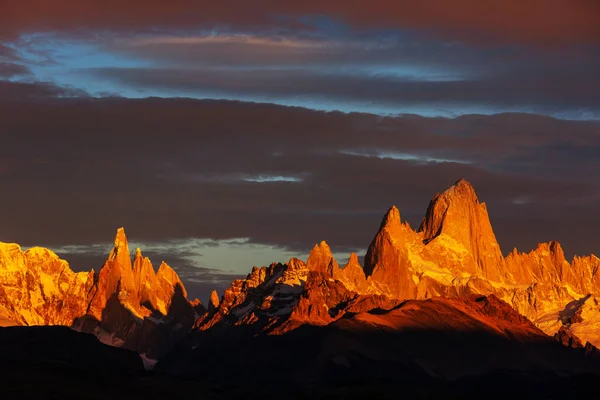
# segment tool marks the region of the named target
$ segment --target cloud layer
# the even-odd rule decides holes
[[[416,2],[405,0],[391,2],[386,0],[354,1],[331,0],[321,1],[311,0],[288,2],[269,0],[229,0],[218,2],[190,0],[177,0],[166,2],[159,0],[144,0],[122,1],[112,0],[81,2],[77,0],[60,0],[49,2],[42,0],[6,0],[0,10],[0,35],[6,36],[29,32],[66,31],[76,32],[84,29],[153,30],[159,28],[180,29],[219,25],[239,27],[268,27],[285,25],[296,28],[308,24],[312,19],[306,17],[326,16],[340,20],[356,29],[381,28],[411,28],[478,41],[525,41],[550,45],[570,43],[596,43],[600,34],[600,27],[597,22],[600,14],[600,7],[595,0],[549,1],[523,0],[518,2],[463,0],[449,2],[442,0],[424,0]]]
[[[341,257],[367,247],[385,210],[395,203],[405,219],[417,227],[431,197],[460,178],[471,180],[488,207],[503,250],[533,248],[538,241],[561,240],[568,253],[598,253],[595,233],[599,222],[600,186],[598,182],[600,139],[600,8],[596,0],[450,1],[331,0],[291,2],[266,0],[213,2],[192,0],[144,1],[6,0],[0,6],[0,240],[51,246],[81,269],[99,268],[116,227],[124,225],[133,240],[144,245],[156,263],[164,257],[178,270],[192,292],[205,298],[210,285],[220,286],[255,263],[268,263],[307,253],[312,244],[325,238]]]
[[[246,236],[252,242],[304,251],[323,238],[339,251],[366,248],[385,210],[394,203],[413,226],[419,224],[431,196],[462,177],[471,180],[488,207],[504,250],[533,248],[537,241],[560,239],[571,252],[590,253],[597,247],[594,234],[600,195],[597,179],[587,172],[599,168],[596,155],[600,146],[599,123],[566,121],[526,114],[504,114],[492,116],[467,116],[453,119],[410,116],[387,118],[364,114],[322,113],[299,108],[233,102],[148,99],[58,99],[21,103],[3,103],[0,112],[0,129],[5,132],[0,153],[3,186],[1,239],[29,244],[53,245],[102,243],[111,237],[116,227],[124,225],[139,241],[196,238],[226,239]]]

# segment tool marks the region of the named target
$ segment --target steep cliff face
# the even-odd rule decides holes
[[[288,265],[279,265],[276,270],[256,270],[245,280],[236,281],[226,293],[218,315],[219,320],[227,320],[227,314],[245,314],[244,318],[233,318],[236,324],[254,323],[267,317],[277,316],[277,322],[263,322],[276,332],[304,324],[321,325],[330,323],[349,310],[350,305],[362,296],[363,304],[371,304],[376,296],[392,301],[411,299],[426,299],[438,296],[452,298],[473,295],[496,295],[532,321],[547,334],[554,335],[562,326],[579,337],[596,345],[600,344],[600,335],[596,334],[600,325],[600,309],[594,296],[600,291],[600,259],[594,256],[575,257],[571,264],[565,258],[563,250],[558,242],[543,243],[529,253],[514,251],[504,259],[491,225],[485,203],[480,203],[472,185],[461,179],[447,190],[433,197],[418,232],[402,221],[399,210],[394,206],[387,212],[366,254],[364,270],[359,264],[356,255],[352,255],[347,265],[341,269],[335,260],[328,245],[324,241],[314,246],[305,266],[300,260],[292,260]],[[288,285],[278,274],[294,272],[299,264],[303,279],[296,286]],[[285,302],[277,300],[275,304],[287,304],[275,312],[263,305],[279,298],[283,290]],[[255,304],[262,304],[261,312],[255,313]],[[248,303],[249,292],[254,299]],[[282,326],[274,330],[274,324]],[[369,295],[371,300],[364,302]]]
[[[0,318],[4,319],[6,324],[10,321],[18,325],[70,325],[74,319],[86,313],[88,302],[88,293],[94,282],[94,272],[84,273],[74,273],[69,267],[66,261],[62,260],[50,250],[37,247],[24,251],[16,244],[0,243]]]
[[[409,298],[415,298],[417,294],[416,284],[412,278],[415,272],[411,258],[412,248],[416,244],[420,242],[420,237],[406,224],[401,223],[399,210],[394,206],[388,211],[381,224],[380,229],[368,249],[365,259],[365,273],[376,292],[383,293],[391,297],[404,299]]]
[[[0,319],[3,325],[65,325],[87,333],[93,333],[104,343],[135,350],[150,357],[158,357],[176,340],[189,330],[197,317],[206,311],[198,301],[189,303],[184,285],[171,267],[163,262],[155,274],[150,260],[143,257],[141,251],[137,250],[132,264],[125,232],[122,228],[117,231],[114,246],[105,263],[96,276],[93,271],[74,273],[65,261],[48,249],[33,248],[23,252],[18,245],[0,243]]]
[[[192,328],[203,331],[226,326],[244,326],[255,332],[283,334],[303,325],[327,325],[353,313],[378,309],[389,310],[406,300],[440,297],[455,298],[476,295],[494,295],[503,300],[550,336],[562,329],[559,338],[575,335],[584,342],[600,345],[600,305],[597,300],[600,290],[600,259],[592,255],[567,261],[559,242],[543,243],[527,254],[515,250],[504,259],[493,232],[485,203],[480,203],[472,185],[461,179],[447,190],[432,199],[419,229],[415,231],[402,219],[396,206],[388,210],[366,254],[364,270],[353,253],[345,266],[341,268],[324,240],[313,247],[306,263],[293,257],[287,264],[274,263],[268,267],[254,268],[246,278],[233,281],[220,300],[216,292],[211,295],[208,313],[198,301],[190,302],[183,284],[175,271],[163,262],[156,273],[150,261],[138,248],[132,262],[124,229],[117,230],[113,248],[99,273],[73,273],[65,262],[48,250],[36,248],[24,252],[15,244],[0,244],[0,320],[4,324],[63,324],[97,335],[103,342],[128,348],[158,358],[169,346]]]
[[[269,267],[254,268],[246,278],[234,281],[224,294],[223,299],[217,307],[215,302],[208,314],[196,320],[196,329],[203,331],[234,326],[244,326],[255,334],[262,333],[281,335],[304,325],[325,326],[347,314],[379,308],[390,309],[399,303],[384,295],[372,293],[373,289],[368,283],[355,255],[351,257],[346,267],[340,268],[331,253],[329,247],[324,241],[313,248],[307,264],[293,257],[287,264],[273,264]],[[359,294],[357,288],[365,289],[369,293]]]
[[[88,314],[100,321],[103,319],[103,313],[106,309],[111,297],[117,295],[119,303],[132,313],[137,313],[139,301],[132,268],[131,259],[126,236],[123,228],[120,228],[117,232],[114,242],[114,246],[109,255],[104,265],[99,272],[98,277],[92,290],[92,296]]]
[[[435,196],[431,202],[419,230],[423,236],[423,241],[428,247],[431,253],[438,254],[448,251],[453,252],[452,256],[445,259],[440,259],[440,264],[457,274],[464,273],[474,276],[480,276],[489,280],[502,281],[506,279],[503,257],[491,226],[485,203],[480,203],[472,186],[466,180],[459,180],[456,184],[443,193]]]
[[[91,297],[88,312],[74,322],[74,328],[81,331],[95,334],[103,343],[124,347],[141,353],[151,358],[158,358],[179,338],[189,331],[197,317],[206,311],[198,301],[191,303],[187,300],[187,293],[183,284],[177,274],[170,266],[163,262],[156,273],[149,259],[144,257],[140,249],[136,249],[133,265],[132,264],[127,239],[124,231],[121,227],[117,232],[114,242],[114,246],[98,276],[90,293]]]
[[[342,268],[334,268],[331,274],[333,278],[340,281],[350,290],[361,293],[368,293],[372,290],[369,283],[367,281],[365,273],[359,262],[357,254],[352,252],[346,265]]]

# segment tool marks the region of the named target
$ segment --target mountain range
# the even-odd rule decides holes
[[[480,202],[472,186],[463,179],[432,199],[417,230],[402,220],[398,208],[389,208],[360,266],[358,255],[352,254],[346,265],[340,266],[324,240],[313,247],[306,262],[296,259],[252,269],[245,279],[234,280],[221,296],[213,292],[207,305],[188,299],[184,285],[173,268],[162,262],[157,271],[139,249],[131,256],[124,230],[119,228],[105,264],[99,271],[74,273],[53,251],[36,247],[24,251],[16,244],[0,243],[0,325],[13,327],[0,329],[0,333],[22,329],[30,332],[32,326],[63,325],[73,329],[59,332],[66,337],[78,332],[95,335],[101,343],[139,353],[146,368],[170,383],[166,376],[203,382],[204,387],[221,388],[211,394],[238,396],[251,384],[262,397],[292,390],[313,397],[315,387],[330,395],[387,395],[403,385],[408,395],[453,393],[457,396],[479,393],[492,385],[499,385],[496,394],[504,392],[503,381],[535,393],[551,396],[592,389],[600,371],[600,308],[597,297],[600,293],[600,259],[594,255],[574,257],[569,263],[559,242],[542,243],[526,254],[516,249],[504,257],[493,231],[485,203]]]

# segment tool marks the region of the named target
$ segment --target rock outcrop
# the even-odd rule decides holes
[[[96,275],[94,271],[74,273],[66,261],[62,260],[50,250],[36,247],[23,252],[17,244],[0,243],[0,318],[4,325],[64,325],[88,333],[93,333],[104,343],[137,351],[151,358],[157,358],[167,350],[172,343],[189,331],[197,317],[206,311],[199,301],[188,302],[185,287],[176,273],[167,263],[162,263],[156,274],[149,259],[143,257],[140,249],[136,250],[133,266],[125,232],[121,227],[117,232],[112,249],[104,265]]]
[[[246,278],[234,281],[226,291],[219,306],[196,322],[196,329],[202,331],[229,326],[246,326],[255,333],[284,334],[303,325],[324,326],[340,318],[347,313],[354,313],[378,308],[387,309],[394,307],[399,302],[384,295],[372,293],[360,294],[355,289],[370,290],[356,256],[351,257],[345,268],[339,268],[328,246],[324,241],[313,248],[307,263],[293,257],[287,264],[273,264],[268,267],[254,268]]]
[[[447,268],[456,273],[464,273],[474,276],[480,276],[486,279],[497,281],[504,281],[506,277],[503,257],[491,225],[485,203],[480,203],[471,184],[464,180],[460,180],[444,193],[436,195],[430,203],[425,216],[419,229],[422,235],[423,243],[429,247],[432,253],[436,253],[450,250],[459,257],[454,258],[450,257],[444,262]]]
[[[358,262],[358,258],[354,253],[345,267],[340,268],[326,242],[321,242],[312,249],[306,265],[295,259],[284,265],[256,270],[245,280],[236,281],[226,292],[218,312],[206,320],[232,321],[236,324],[253,323],[266,318],[271,322],[264,322],[274,333],[304,324],[321,325],[330,323],[345,313],[358,298],[384,298],[387,305],[401,300],[430,298],[438,296],[452,298],[474,295],[494,295],[505,301],[547,334],[554,335],[564,325],[584,342],[600,343],[600,307],[594,297],[600,292],[600,259],[594,256],[576,257],[569,264],[558,242],[543,243],[529,253],[512,252],[504,259],[492,228],[485,203],[480,202],[472,186],[466,180],[460,180],[447,190],[432,199],[419,229],[415,231],[402,219],[396,206],[388,210],[366,254],[364,270]],[[302,270],[302,278],[295,285],[287,282],[283,275]],[[285,305],[273,310],[272,304]],[[230,317],[243,314],[245,318]],[[278,323],[271,321],[276,315]]]
[[[198,301],[188,302],[185,288],[175,271],[163,262],[156,273],[150,261],[137,249],[132,263],[125,232],[119,228],[110,255],[98,273],[73,273],[65,262],[48,250],[36,248],[24,252],[16,245],[0,244],[0,320],[23,325],[40,324],[72,325],[79,330],[96,334],[103,342],[130,348],[151,357],[160,357],[168,346],[192,328],[203,331],[241,325],[254,333],[285,334],[303,325],[326,326],[358,313],[376,310],[390,310],[407,300],[420,300],[438,297],[457,299],[472,296],[493,296],[485,304],[492,305],[496,298],[504,301],[546,333],[572,345],[567,333],[591,345],[600,345],[600,306],[596,297],[600,294],[600,260],[597,256],[576,257],[569,263],[559,242],[543,243],[528,253],[514,251],[503,257],[490,222],[486,205],[480,202],[472,186],[461,179],[447,190],[433,198],[419,228],[415,230],[402,220],[398,209],[393,207],[388,210],[366,254],[363,268],[354,252],[345,266],[340,267],[327,243],[323,241],[315,245],[306,263],[293,257],[287,264],[274,263],[267,267],[254,267],[245,279],[234,280],[220,299],[215,291],[211,295],[208,312]]]
[[[23,252],[18,244],[0,243],[0,319],[5,321],[4,324],[29,325],[71,325],[74,319],[86,313],[88,305],[88,293],[94,283],[94,271],[75,273],[70,269],[68,263],[60,258],[50,250],[36,247]]]

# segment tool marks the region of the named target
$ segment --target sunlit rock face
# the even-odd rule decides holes
[[[117,231],[113,247],[90,292],[89,311],[74,323],[74,328],[81,331],[95,334],[103,343],[120,346],[134,350],[151,358],[158,358],[178,339],[188,332],[197,318],[206,311],[198,301],[191,303],[187,300],[187,293],[183,284],[177,274],[170,266],[163,262],[155,272],[150,260],[144,257],[140,249],[136,249],[133,266],[126,236],[122,228]]]
[[[138,248],[132,262],[125,232],[118,229],[112,250],[99,273],[73,273],[65,262],[48,250],[36,248],[24,252],[15,244],[0,244],[0,323],[5,324],[32,325],[61,324],[95,335],[105,343],[132,349],[151,358],[159,358],[176,341],[192,329],[204,331],[238,325],[255,333],[284,334],[303,325],[324,326],[362,312],[392,310],[406,300],[419,300],[437,297],[456,298],[477,295],[495,295],[533,322],[539,329],[563,342],[572,342],[571,337],[577,337],[584,343],[600,344],[600,305],[597,298],[600,291],[600,259],[594,256],[576,257],[570,262],[565,259],[563,250],[558,242],[543,243],[528,253],[514,251],[503,257],[491,226],[486,205],[480,202],[473,188],[468,182],[462,180],[432,199],[419,229],[415,230],[401,220],[400,211],[394,206],[387,212],[367,252],[363,269],[354,253],[342,268],[335,259],[328,244],[323,241],[314,246],[306,262],[293,258],[287,264],[275,263],[267,267],[254,267],[246,278],[233,281],[221,298],[213,291],[207,311],[198,301],[188,302],[185,288],[175,271],[163,262],[156,271]]]
[[[583,340],[599,344],[600,335],[596,333],[600,322],[599,308],[594,296],[600,289],[598,273],[599,260],[596,256],[575,257],[571,263],[566,260],[560,244],[556,242],[543,243],[529,253],[514,252],[503,258],[491,226],[485,204],[479,202],[474,190],[468,182],[461,180],[445,192],[434,197],[418,232],[412,231],[408,225],[400,222],[399,215],[395,209],[390,210],[368,251],[364,266],[369,282],[383,292],[395,298],[419,299],[437,296],[452,297],[470,294],[495,294],[510,304],[523,315],[529,318],[548,334],[554,334],[562,326],[569,328]],[[565,316],[574,312],[575,304],[585,316],[568,322]]]
[[[104,343],[135,350],[152,358],[161,356],[174,341],[189,331],[194,322],[205,310],[199,301],[189,302],[185,288],[177,274],[170,266],[162,262],[156,274],[149,259],[144,257],[138,248],[132,262],[125,233],[122,228],[117,231],[113,248],[104,265],[96,275],[93,271],[75,273],[69,268],[68,263],[49,250],[36,247],[23,252],[18,245],[0,243],[0,320],[6,325],[65,325],[81,331],[94,334]]]
[[[88,302],[88,293],[94,282],[94,271],[75,273],[69,268],[68,263],[49,250],[37,247],[23,252],[18,244],[0,243],[0,318],[8,325],[10,320],[15,325],[71,325],[74,319],[86,313]]]
[[[244,280],[235,281],[227,291],[219,309],[197,324],[200,329],[207,329],[219,323],[249,324],[272,333],[280,333],[303,324],[324,325],[336,320],[345,313],[379,308],[388,309],[405,299],[426,299],[438,296],[451,298],[480,294],[494,294],[533,322],[547,334],[554,335],[562,327],[586,342],[600,346],[600,306],[595,296],[600,292],[599,260],[596,256],[575,257],[571,263],[566,260],[562,248],[557,242],[543,243],[529,253],[514,251],[504,259],[492,228],[485,203],[480,202],[472,186],[463,179],[432,199],[419,229],[415,231],[401,219],[399,210],[394,206],[387,212],[366,254],[364,270],[359,264],[356,255],[352,255],[347,265],[341,268],[332,256],[329,246],[324,242],[315,245],[306,264],[294,259],[288,263],[255,270]],[[282,276],[302,271],[298,281],[288,281]]]
[[[313,249],[307,263],[295,258],[291,259],[287,264],[273,264],[268,267],[254,268],[246,278],[234,281],[224,294],[219,306],[205,316],[197,320],[195,328],[199,330],[219,329],[228,326],[245,326],[254,333],[283,334],[303,325],[325,326],[337,320],[349,311],[354,313],[378,308],[389,309],[395,306],[399,302],[384,295],[371,293],[360,294],[354,289],[361,288],[370,291],[364,274],[355,254],[344,268],[339,268],[326,242],[322,242]]]
[[[431,253],[442,253],[447,250],[453,251],[457,257],[447,257],[444,263],[450,270],[458,274],[466,274],[480,276],[489,280],[502,281],[506,280],[506,274],[503,257],[489,220],[486,204],[480,203],[472,186],[466,180],[460,180],[445,192],[434,197],[429,206],[425,217],[419,230],[423,236],[423,240]]]

